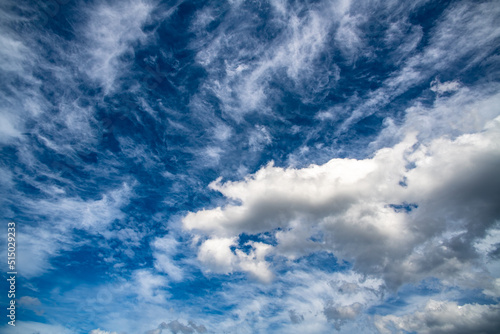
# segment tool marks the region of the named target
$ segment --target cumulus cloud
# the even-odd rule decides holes
[[[235,238],[212,238],[203,242],[199,249],[198,255],[198,259],[206,265],[208,272],[227,274],[237,271],[242,271],[247,272],[252,276],[264,282],[268,282],[274,277],[269,268],[269,264],[265,261],[265,257],[269,252],[272,246],[259,242],[247,242],[246,245],[251,247],[251,251],[246,253],[239,249],[230,249],[236,246],[236,242]]]
[[[51,200],[26,200],[24,204],[26,211],[31,213],[32,217],[39,217],[39,219],[49,219],[52,223],[52,228],[50,232],[38,225],[26,226],[19,230],[19,238],[23,243],[24,247],[19,250],[19,256],[24,259],[37,259],[30,261],[20,261],[19,266],[22,270],[22,275],[26,277],[35,277],[51,269],[50,259],[59,255],[61,251],[70,249],[79,246],[72,237],[73,230],[83,230],[93,234],[106,234],[109,226],[114,221],[124,218],[124,214],[121,210],[128,202],[131,195],[131,187],[127,184],[123,184],[120,188],[112,190],[108,193],[103,195],[101,199],[93,200],[84,200],[78,197],[74,198],[64,197]]]
[[[241,181],[229,182],[215,181],[209,186],[237,203],[187,214],[183,219],[184,228],[210,236],[200,247],[199,260],[218,272],[232,271],[239,257],[231,251],[236,236],[242,233],[256,234],[264,232],[274,232],[278,244],[265,251],[289,257],[303,256],[315,250],[327,250],[354,263],[355,269],[365,273],[382,275],[391,286],[398,286],[405,282],[416,281],[428,275],[463,278],[468,278],[467,270],[476,257],[471,243],[477,238],[483,237],[486,231],[500,216],[497,204],[499,181],[496,170],[500,162],[500,118],[487,123],[483,132],[463,135],[455,139],[439,138],[425,145],[417,143],[415,133],[394,147],[381,149],[371,158],[361,160],[347,159],[334,159],[323,165],[314,165],[301,169],[275,167],[270,164]],[[254,260],[254,265],[261,264],[262,258]],[[321,235],[321,239],[313,240],[313,235]]]
[[[18,122],[14,115],[10,115],[6,113],[2,113],[0,116],[0,142],[6,143],[12,138],[20,137],[21,133],[19,130],[20,126],[17,124]]]
[[[455,302],[430,300],[423,309],[417,310],[415,313],[401,316],[390,315],[376,318],[375,323],[376,327],[382,334],[410,332],[416,332],[424,334],[467,333],[475,333],[490,334],[497,333],[500,325],[500,305],[491,305],[469,304],[460,305]]]
[[[329,305],[324,309],[324,313],[328,320],[334,322],[336,330],[340,330],[342,324],[347,320],[351,320],[355,319],[362,310],[362,304],[358,303],[354,303],[346,306],[337,306]]]

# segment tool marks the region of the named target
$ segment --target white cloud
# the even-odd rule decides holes
[[[141,245],[141,242],[143,238],[143,234],[133,229],[129,228],[120,228],[120,229],[116,231],[116,238],[120,240],[124,245],[137,247]]]
[[[34,277],[52,269],[50,259],[59,255],[62,250],[69,250],[79,245],[73,239],[72,233],[73,229],[85,230],[90,233],[109,235],[107,228],[116,219],[122,219],[124,215],[121,209],[127,204],[132,193],[130,186],[124,183],[121,188],[110,191],[97,200],[83,200],[79,198],[58,198],[54,200],[25,200],[23,204],[27,212],[41,220],[46,219],[51,222],[52,229],[48,230],[42,226],[25,226],[17,231],[19,235],[19,240],[23,243],[23,247],[18,250],[19,257],[27,260],[19,262],[20,273],[26,277]],[[118,237],[126,238],[122,232]]]
[[[68,235],[57,230],[47,231],[46,229],[37,227],[26,227],[21,231],[17,231],[19,243],[23,243],[23,248],[18,249],[17,254],[20,261],[17,264],[20,274],[25,277],[30,278],[38,276],[54,268],[50,265],[50,259],[59,255],[62,250],[67,249],[71,241]]]
[[[455,137],[465,133],[475,133],[480,131],[485,127],[487,123],[498,115],[498,105],[500,102],[500,95],[498,92],[498,85],[494,84],[487,86],[480,86],[474,89],[470,89],[466,87],[460,87],[452,96],[446,97],[438,97],[431,108],[418,104],[418,103],[405,110],[406,114],[404,124],[400,125],[396,125],[392,119],[388,118],[385,121],[385,127],[377,138],[378,139],[369,145],[373,149],[385,146],[391,146],[395,143],[403,139],[407,132],[418,132],[418,139],[422,142],[427,143],[436,138],[444,136],[450,136]]]
[[[106,3],[99,3],[95,6],[88,9],[87,16],[89,19],[85,26],[81,28],[87,39],[85,44],[87,45],[88,60],[83,62],[81,68],[86,73],[92,78],[98,80],[104,87],[108,91],[113,90],[115,81],[123,71],[124,67],[128,65],[121,61],[119,58],[127,52],[132,52],[132,43],[146,40],[147,34],[143,32],[142,28],[154,8],[151,2],[145,1],[121,1],[112,4]]]
[[[132,285],[130,288],[136,293],[139,300],[144,301],[151,303],[157,303],[161,304],[166,302],[166,299],[169,294],[164,290],[168,285],[167,279],[163,276],[154,274],[150,271],[146,269],[139,269],[134,272],[133,277]]]
[[[104,330],[99,329],[95,329],[91,331],[90,330],[89,334],[117,334],[117,332],[104,331]]]
[[[415,313],[401,316],[390,315],[381,317],[376,317],[375,324],[377,328],[382,334],[410,332],[416,332],[424,334],[437,334],[452,333],[456,334],[467,333],[479,333],[490,334],[497,333],[500,325],[500,305],[491,305],[469,304],[459,305],[455,302],[430,300],[423,309],[416,311]]]
[[[74,334],[75,332],[69,329],[68,329],[61,325],[40,323],[39,322],[23,321],[16,321],[16,327],[9,326],[11,325],[6,325],[1,328],[5,333],[20,334],[31,334],[35,333],[40,334]]]
[[[346,56],[350,58],[356,58],[359,54],[359,50],[362,46],[363,42],[360,36],[362,36],[361,32],[358,30],[357,25],[363,22],[363,17],[352,16],[348,14],[344,13],[341,18],[339,27],[335,34],[335,39],[338,44],[339,49],[343,51]]]
[[[326,251],[353,262],[357,271],[381,277],[394,286],[432,275],[441,278],[445,283],[478,286],[487,296],[498,297],[500,283],[487,275],[477,255],[494,251],[496,235],[490,228],[493,220],[498,218],[498,182],[495,171],[498,163],[498,124],[485,128],[486,123],[498,115],[499,95],[483,97],[498,88],[492,86],[471,90],[456,81],[440,82],[435,80],[429,89],[436,92],[436,102],[432,108],[417,105],[407,110],[406,124],[390,126],[372,147],[377,153],[363,160],[335,159],[326,164],[299,169],[269,166],[239,182],[215,182],[211,186],[236,202],[214,209],[189,214],[182,222],[202,240],[197,256],[205,272],[227,274],[242,271],[268,284],[280,298],[262,296],[261,285],[245,297],[241,284],[223,292],[236,308],[221,327],[250,332],[267,332],[269,323],[292,322],[286,332],[320,333],[329,332],[328,321],[342,325],[378,301],[383,281],[373,277],[370,286],[360,279],[338,275],[327,277],[318,272],[293,272],[271,284],[273,265],[267,261],[272,257],[294,260],[316,251]],[[17,143],[20,162],[29,168],[23,180],[45,194],[43,200],[17,201],[28,207],[27,211],[55,224],[50,232],[34,226],[20,232],[20,241],[25,249],[22,274],[31,278],[50,269],[50,258],[76,247],[70,231],[74,228],[117,238],[124,244],[139,246],[143,235],[134,230],[106,231],[114,220],[124,218],[123,207],[127,205],[132,191],[123,187],[88,200],[66,194],[67,188],[46,185],[28,174],[70,182],[37,160],[23,136],[27,124],[33,124],[31,135],[51,152],[76,160],[76,152],[94,152],[99,138],[93,106],[83,107],[83,97],[74,102],[71,96],[81,94],[71,72],[76,67],[102,85],[108,93],[114,90],[124,71],[129,70],[125,55],[132,53],[132,44],[145,42],[149,35],[142,30],[154,8],[152,2],[99,2],[85,13],[84,23],[76,29],[87,33],[82,43],[56,41],[43,34],[46,43],[54,45],[53,54],[70,66],[56,66],[40,59],[36,45],[26,36],[25,43],[10,33],[0,33],[0,69],[7,74],[14,73],[28,85],[22,91],[10,86],[13,97],[2,96],[0,142]],[[214,32],[220,34],[214,39],[200,38],[197,59],[207,70],[209,79],[201,88],[214,92],[220,99],[223,111],[241,113],[247,110],[269,111],[265,101],[275,93],[268,83],[281,74],[306,102],[332,89],[341,74],[338,66],[321,67],[317,62],[325,47],[334,41],[345,57],[353,61],[368,51],[360,25],[366,23],[371,6],[352,6],[350,1],[292,6],[280,1],[272,1],[277,15],[272,20],[282,32],[269,45],[246,37],[254,29],[252,17],[235,6],[226,14],[239,22],[236,31],[222,23]],[[491,3],[463,4],[449,6],[423,51],[415,51],[422,37],[422,29],[405,21],[394,21],[385,39],[392,44],[404,68],[396,72],[357,109],[360,100],[352,99],[355,120],[379,109],[408,88],[434,78],[438,72],[474,51],[479,50],[471,65],[478,64],[498,38],[498,8]],[[179,246],[175,238],[158,238],[152,244],[155,269],[168,275],[158,275],[148,270],[139,270],[132,275],[133,284],[125,285],[137,294],[140,306],[160,304],[163,308],[143,308],[156,314],[163,312],[168,280],[180,281],[185,274],[177,261],[173,260]],[[39,89],[42,84],[30,74],[39,66],[69,88],[53,105],[44,99]],[[201,153],[215,163],[225,151],[225,143],[237,133],[227,125],[215,125],[212,135],[215,140]],[[123,153],[147,167],[155,167],[160,160],[146,148],[123,137],[118,139]],[[248,144],[255,153],[273,141],[269,129],[261,125],[249,133]],[[238,243],[238,234],[270,232],[278,243],[275,247],[258,241],[246,243],[244,252]],[[221,14],[208,8],[199,14],[193,29],[197,34]],[[67,332],[62,328],[20,324],[20,330],[56,333]],[[138,328],[138,319],[123,321],[123,315],[111,315],[119,326],[102,328]],[[16,172],[1,172],[0,179],[9,187],[15,185]],[[413,32],[399,48],[398,31]],[[319,119],[335,121],[334,111],[317,114]],[[189,129],[169,119],[169,124],[184,135]],[[189,324],[171,322],[173,328],[189,330]],[[143,108],[155,118],[156,110],[142,103]],[[246,324],[247,319],[256,319],[256,328]],[[58,109],[57,115],[43,113],[50,109]],[[478,283],[478,272],[488,277]],[[275,305],[279,315],[269,315]],[[389,6],[388,14],[393,16],[394,8]],[[118,166],[110,155],[110,165]],[[416,137],[406,136],[414,130]]]
[[[274,2],[275,16],[272,23],[283,32],[265,43],[248,33],[258,25],[253,18],[253,14],[245,15],[244,10],[238,3],[233,5],[231,11],[227,14],[225,22],[238,22],[238,29],[234,30],[232,26],[225,23],[218,30],[216,36],[206,40],[206,18],[212,18],[209,9],[204,10],[193,23],[192,29],[200,38],[192,46],[198,51],[196,60],[205,67],[210,75],[203,87],[217,96],[228,114],[239,120],[241,115],[250,111],[269,112],[264,101],[274,93],[268,88],[270,81],[282,72],[296,85],[297,91],[305,100],[313,98],[313,94],[333,87],[340,75],[338,66],[319,66],[316,62],[328,41],[328,33],[342,18],[349,6],[350,1],[339,1],[332,4],[298,5],[294,7]],[[355,29],[357,21],[348,20],[338,28],[340,45],[351,49],[359,44]],[[305,11],[304,16],[298,14]]]
[[[230,247],[234,245],[236,239],[232,238],[218,238],[205,241],[200,247],[198,259],[204,263],[211,272],[226,274],[232,272],[237,260],[236,255],[232,253]]]
[[[40,306],[41,304],[40,300],[38,298],[27,296],[23,296],[18,300],[19,304],[26,307],[27,306]]]
[[[201,155],[201,156],[203,160],[203,165],[206,166],[215,166],[219,164],[221,154],[223,154],[223,150],[219,147],[209,146],[211,147],[206,147]]]
[[[18,33],[9,29],[10,26],[14,24],[18,24],[25,20],[25,19],[13,13],[10,13],[4,10],[4,8],[0,8],[0,14],[2,19],[0,25],[1,34],[0,35],[0,70],[9,74],[23,71],[26,64],[26,53],[30,53],[30,50],[24,42],[18,39],[19,37]],[[14,1],[5,1],[3,5],[10,6],[14,5]]]
[[[215,292],[211,297],[214,301],[233,306],[222,319],[204,313],[205,324],[209,323],[220,332],[268,333],[272,332],[287,333],[324,333],[331,332],[336,323],[344,329],[353,323],[352,319],[346,317],[337,321],[332,318],[328,319],[324,311],[330,307],[347,308],[353,304],[359,303],[365,309],[378,304],[383,293],[383,281],[372,277],[346,272],[326,273],[317,269],[305,268],[294,268],[282,275],[280,279],[265,285],[251,281],[246,281],[243,288],[240,282],[228,282],[225,286],[224,290]],[[342,291],[341,286],[346,284],[356,286],[356,291],[346,292]],[[280,324],[279,329],[274,328],[276,324]]]
[[[146,169],[150,170],[160,165],[160,160],[146,145],[137,143],[130,137],[121,136],[117,138],[120,145],[122,152],[139,164],[142,164]]]
[[[500,117],[488,123],[483,132],[462,135],[453,140],[442,137],[425,144],[416,145],[416,134],[408,135],[406,139],[392,148],[378,150],[373,157],[362,160],[346,159],[334,159],[323,165],[314,165],[301,169],[275,167],[271,164],[240,181],[222,183],[219,179],[209,186],[238,203],[187,214],[183,219],[184,227],[197,233],[204,233],[210,238],[201,245],[199,259],[217,272],[230,272],[236,268],[237,256],[228,248],[235,245],[235,237],[242,233],[273,232],[279,244],[268,252],[293,258],[321,249],[332,252],[337,256],[354,262],[355,269],[365,273],[382,275],[391,286],[398,286],[405,282],[417,281],[428,275],[466,281],[471,278],[467,270],[473,264],[474,253],[470,243],[483,234],[500,216],[496,203],[500,200],[495,190],[500,180],[495,175],[500,160]],[[319,241],[312,241],[313,235],[322,235]]]
[[[21,22],[22,18],[15,15],[4,10],[4,8],[0,8],[0,14],[2,18],[0,25],[0,70],[2,74],[2,84],[5,85],[0,94],[0,143],[4,144],[9,143],[14,139],[19,139],[24,129],[24,123],[23,118],[27,117],[26,113],[18,107],[26,99],[16,99],[20,94],[17,88],[12,87],[10,81],[16,77],[22,81],[34,83],[33,76],[29,73],[29,69],[33,62],[34,56],[31,49],[26,45],[26,41],[22,40],[16,31],[10,27]],[[5,6],[13,6],[13,2],[7,1]]]
[[[297,282],[285,299],[286,304],[303,314],[306,322],[319,321],[340,321],[339,325],[346,322],[342,320],[349,320],[351,315],[359,313],[363,307],[364,308],[377,304],[384,289],[384,282],[380,279],[370,276],[365,276],[350,272],[343,273],[339,272],[328,274],[317,272],[294,271],[289,273],[283,278],[285,282]]]
[[[19,306],[25,309],[34,311],[39,316],[43,315],[45,311],[43,306],[39,299],[34,297],[27,296],[23,296],[17,300]]]
[[[434,77],[449,68],[456,71],[452,66],[459,63],[465,57],[473,52],[475,56],[468,61],[467,67],[470,68],[484,60],[490,54],[495,41],[500,35],[500,29],[494,23],[500,16],[500,9],[493,2],[473,3],[463,1],[456,5],[450,6],[445,11],[442,18],[430,33],[429,44],[419,52],[415,49],[419,43],[411,43],[406,51],[410,56],[402,62],[401,66],[390,77],[386,79],[381,87],[370,92],[361,104],[357,102],[358,96],[353,96],[350,103],[352,110],[349,117],[343,121],[337,132],[339,134],[349,130],[351,126],[361,119],[370,115],[388,105],[393,99],[414,87]],[[435,91],[440,95],[445,91],[452,92],[459,88],[458,81],[452,81],[438,85],[437,79],[433,85]],[[393,11],[398,15],[394,16],[399,20],[403,17],[401,24],[406,25],[407,15],[402,13],[398,8],[389,8],[398,2],[389,3],[387,11]],[[393,33],[390,28],[387,37],[391,37]],[[418,32],[415,39],[420,40]],[[481,16],[481,20],[475,19]]]
[[[363,308],[363,305],[359,303],[355,303],[345,306],[336,306],[330,305],[324,308],[324,313],[328,320],[334,322],[337,330],[339,330],[342,324],[346,321],[355,319],[361,312]]]
[[[175,240],[175,238],[168,236],[161,238],[156,238],[152,245],[153,251],[153,255],[155,259],[155,264],[154,262],[155,269],[161,272],[167,273],[169,277],[172,281],[180,281],[184,278],[184,273],[183,268],[176,264],[173,258],[178,252],[179,242]]]
[[[2,184],[2,188],[6,189],[10,189],[14,185],[13,180],[13,175],[11,171],[7,169],[3,168],[0,168],[0,184]]]
[[[272,138],[268,130],[265,126],[257,125],[256,125],[254,130],[251,131],[249,137],[248,143],[249,143],[250,150],[255,151],[259,151],[263,149],[264,147],[272,142]]]
[[[230,248],[235,247],[236,243],[235,238],[213,238],[203,242],[199,249],[198,258],[206,267],[209,272],[228,274],[234,271],[242,271],[247,272],[252,276],[263,282],[270,282],[274,276],[269,269],[269,264],[265,261],[265,257],[269,252],[272,246],[258,242],[247,242],[246,245],[252,248],[248,254],[238,249],[233,250]]]
[[[460,87],[460,83],[456,81],[450,81],[442,83],[437,79],[435,79],[435,80],[431,82],[431,90],[439,94],[440,94],[457,91]]]
[[[164,322],[159,326],[160,332],[163,329],[169,330],[171,333],[176,334],[187,334],[200,333],[204,333],[207,331],[204,325],[196,325],[193,321],[189,321],[187,326],[177,320],[174,320],[170,322],[168,324]],[[151,334],[155,333],[153,332],[155,331],[151,331],[146,334],[152,333]]]
[[[220,122],[213,130],[214,136],[217,140],[221,141],[225,141],[229,139],[232,136],[233,132],[232,128],[225,124],[221,123]]]
[[[485,294],[487,296],[495,297],[496,298],[500,297],[500,278],[497,278],[492,280],[491,285],[484,290],[483,289],[483,294]]]

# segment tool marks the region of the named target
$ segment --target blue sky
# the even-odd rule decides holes
[[[500,27],[500,7],[496,1],[153,1],[3,0],[0,6],[0,197],[2,221],[17,222],[17,327],[0,324],[1,332],[20,334],[306,333],[496,333],[500,325]],[[0,242],[6,259],[6,236]],[[9,302],[2,292],[2,305]]]

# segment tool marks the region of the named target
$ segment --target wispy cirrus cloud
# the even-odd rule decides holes
[[[50,263],[51,259],[58,256],[63,252],[83,246],[85,242],[75,241],[72,235],[73,231],[82,230],[92,234],[104,234],[113,222],[124,218],[123,207],[127,205],[132,194],[129,186],[125,183],[122,188],[110,192],[98,200],[90,200],[86,201],[79,198],[61,198],[54,200],[38,200],[25,202],[26,212],[30,214],[30,219],[37,223],[18,229],[19,237],[25,246],[19,252],[19,256],[27,261],[21,261],[19,267],[25,277],[32,278],[47,272],[54,268]],[[50,232],[43,228],[45,222],[50,222],[52,227]]]
[[[196,60],[209,71],[209,78],[204,82],[203,87],[214,94],[221,101],[223,109],[231,116],[240,119],[245,113],[255,111],[266,112],[266,99],[273,97],[274,90],[268,85],[274,80],[290,79],[296,85],[298,94],[304,93],[309,97],[313,95],[304,92],[305,86],[317,93],[334,85],[339,75],[339,68],[334,64],[325,64],[318,61],[327,43],[329,30],[348,8],[349,4],[341,6],[311,5],[305,17],[299,17],[299,13],[305,10],[300,4],[297,8],[291,5],[273,2],[274,10],[267,14],[273,17],[264,29],[278,31],[268,41],[250,34],[262,24],[262,20],[257,13],[253,13],[242,4],[235,4],[227,9],[229,18],[227,22],[238,20],[246,11],[251,19],[244,19],[236,30],[232,24],[220,24],[215,34],[207,41],[202,40],[207,26],[218,18],[213,15],[214,9],[207,9],[199,15],[199,19],[194,21],[193,31],[201,37],[192,47],[199,49]],[[351,39],[356,34],[351,32]],[[346,32],[348,28],[339,30]]]
[[[471,5],[467,3],[462,3],[449,7],[443,14],[443,19],[432,28],[431,36],[428,43],[421,51],[416,50],[419,43],[413,43],[414,50],[402,64],[402,66],[391,74],[380,88],[370,92],[365,102],[360,105],[355,105],[350,116],[344,121],[340,131],[346,131],[354,122],[370,115],[376,110],[384,107],[394,99],[411,88],[431,79],[440,73],[459,72],[485,62],[493,41],[497,40],[500,35],[500,30],[493,28],[493,23],[500,15],[497,7],[489,3]],[[470,56],[477,48],[483,51],[474,54],[473,58],[469,59],[465,68],[460,69],[460,64],[464,58]],[[483,17],[485,20],[475,20],[474,17]]]

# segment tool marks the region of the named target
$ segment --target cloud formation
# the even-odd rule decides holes
[[[398,316],[390,315],[376,318],[375,324],[380,333],[385,334],[394,333],[393,328],[397,333],[408,332],[416,332],[424,334],[467,333],[477,333],[492,334],[497,332],[500,325],[499,314],[500,316],[500,305],[491,305],[469,304],[459,305],[455,302],[441,301],[430,300],[423,309],[419,310],[412,314]]]
[[[197,325],[193,321],[189,321],[187,325],[185,325],[177,320],[174,320],[168,323],[168,324],[164,322],[159,325],[157,329],[148,331],[147,330],[146,334],[158,334],[165,333],[164,330],[169,332],[173,334],[183,334],[204,333],[208,332],[204,325]]]
[[[500,199],[496,191],[500,185],[496,170],[500,162],[500,118],[487,123],[483,132],[463,135],[454,139],[438,138],[425,145],[417,143],[414,133],[392,148],[381,149],[371,158],[362,160],[334,159],[323,165],[314,165],[301,169],[275,167],[271,164],[240,181],[232,182],[215,181],[209,186],[237,203],[189,214],[183,218],[184,228],[206,234],[210,238],[200,246],[198,259],[221,272],[231,272],[236,255],[230,250],[235,238],[242,233],[255,234],[273,232],[277,242],[276,246],[269,246],[274,254],[291,258],[306,255],[316,250],[325,250],[354,263],[354,268],[364,273],[382,275],[390,286],[398,286],[406,282],[415,282],[427,276],[468,280],[468,270],[478,256],[471,245],[478,238],[483,238],[486,232],[500,217],[497,204]],[[262,263],[256,258],[255,265]]]
[[[123,62],[123,56],[129,56],[134,53],[132,44],[145,41],[147,35],[142,28],[154,8],[153,4],[147,1],[127,1],[118,3],[99,3],[88,9],[87,16],[89,20],[82,28],[84,31],[83,35],[87,40],[84,44],[90,46],[85,52],[86,61],[81,64],[81,69],[91,78],[99,81],[107,91],[118,88],[115,81],[120,77],[130,64]]]
[[[214,238],[205,241],[201,244],[198,254],[198,259],[207,265],[208,272],[227,274],[237,271],[244,271],[249,273],[254,277],[264,282],[269,282],[273,278],[273,274],[269,269],[269,264],[265,261],[265,257],[271,249],[271,246],[260,242],[248,242],[244,245],[252,247],[250,252],[246,253],[238,249],[234,251],[230,248],[236,246],[236,240],[233,238]]]

